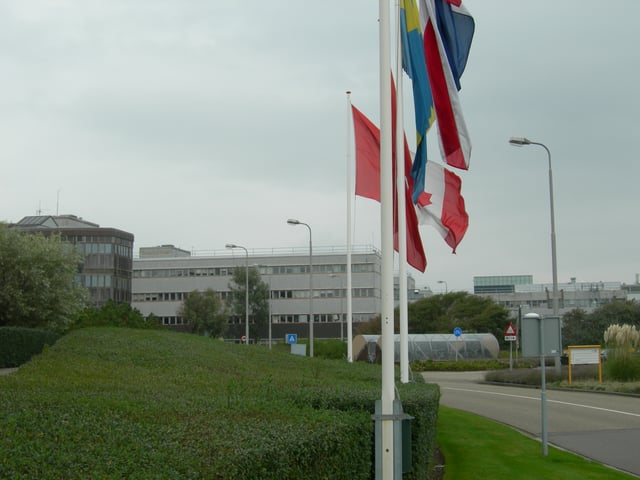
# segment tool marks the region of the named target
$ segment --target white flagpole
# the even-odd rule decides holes
[[[398,283],[399,291],[400,359],[401,383],[409,383],[408,344],[408,309],[407,286],[407,243],[405,181],[403,108],[402,67],[402,48],[400,34],[400,11],[399,7],[396,12],[396,130],[395,134],[396,150],[396,179],[397,201],[398,231],[399,273]]]
[[[347,250],[346,265],[347,285],[346,289],[347,305],[347,344],[348,350],[347,359],[349,363],[353,362],[353,354],[352,309],[352,259],[351,255],[352,251],[352,191],[353,183],[352,179],[351,138],[351,131],[349,127],[351,125],[352,111],[350,97],[350,91],[347,91],[347,159],[346,157],[347,169],[346,191],[347,199]],[[339,326],[342,330],[342,318]]]
[[[380,189],[381,211],[381,281],[382,381],[381,404],[382,415],[381,426],[381,463],[383,480],[394,480],[394,434],[393,405],[395,397],[394,360],[394,338],[393,267],[394,251],[393,238],[392,143],[393,139],[391,124],[391,72],[390,49],[390,0],[379,0],[380,62],[380,173],[381,182]]]

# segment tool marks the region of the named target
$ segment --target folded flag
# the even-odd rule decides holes
[[[400,25],[402,45],[402,59],[403,69],[412,81],[416,135],[416,150],[411,170],[411,176],[414,182],[412,197],[414,204],[424,188],[424,177],[427,159],[427,133],[436,119],[432,96],[426,69],[419,10],[418,9],[417,0],[401,0],[400,19]]]
[[[461,0],[420,0],[420,11],[425,61],[435,108],[441,149],[444,160],[448,165],[465,170],[469,168],[471,145],[469,134],[465,123],[457,92],[460,88],[460,78],[465,68],[475,27],[473,18],[462,4]]]
[[[465,209],[465,203],[461,193],[461,179],[455,174],[434,161],[428,161],[425,176],[425,190],[419,198],[416,208],[420,224],[431,225],[438,231],[455,253],[456,248],[463,238],[468,226],[468,215]]]

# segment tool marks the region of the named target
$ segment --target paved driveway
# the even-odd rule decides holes
[[[549,443],[627,472],[640,476],[640,456],[637,449],[640,444],[640,398],[628,396],[587,392],[547,390],[547,430]],[[474,413],[507,424],[541,439],[542,428],[540,394],[540,389],[481,384],[485,372],[424,372],[425,381],[439,384],[441,391],[441,404],[450,407]]]

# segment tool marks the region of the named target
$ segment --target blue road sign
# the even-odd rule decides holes
[[[291,345],[293,344],[297,344],[297,334],[287,334],[286,337],[286,343]]]
[[[461,336],[462,334],[462,329],[459,327],[455,327],[453,330],[453,334],[457,337]]]

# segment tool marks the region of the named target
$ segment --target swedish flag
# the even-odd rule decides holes
[[[424,190],[427,154],[426,134],[435,120],[435,112],[432,94],[426,68],[419,12],[416,0],[401,0],[400,23],[402,43],[402,54],[403,68],[412,81],[416,130],[417,139],[416,144],[416,151],[411,170],[414,186],[412,197],[413,203],[418,203],[418,199]]]

